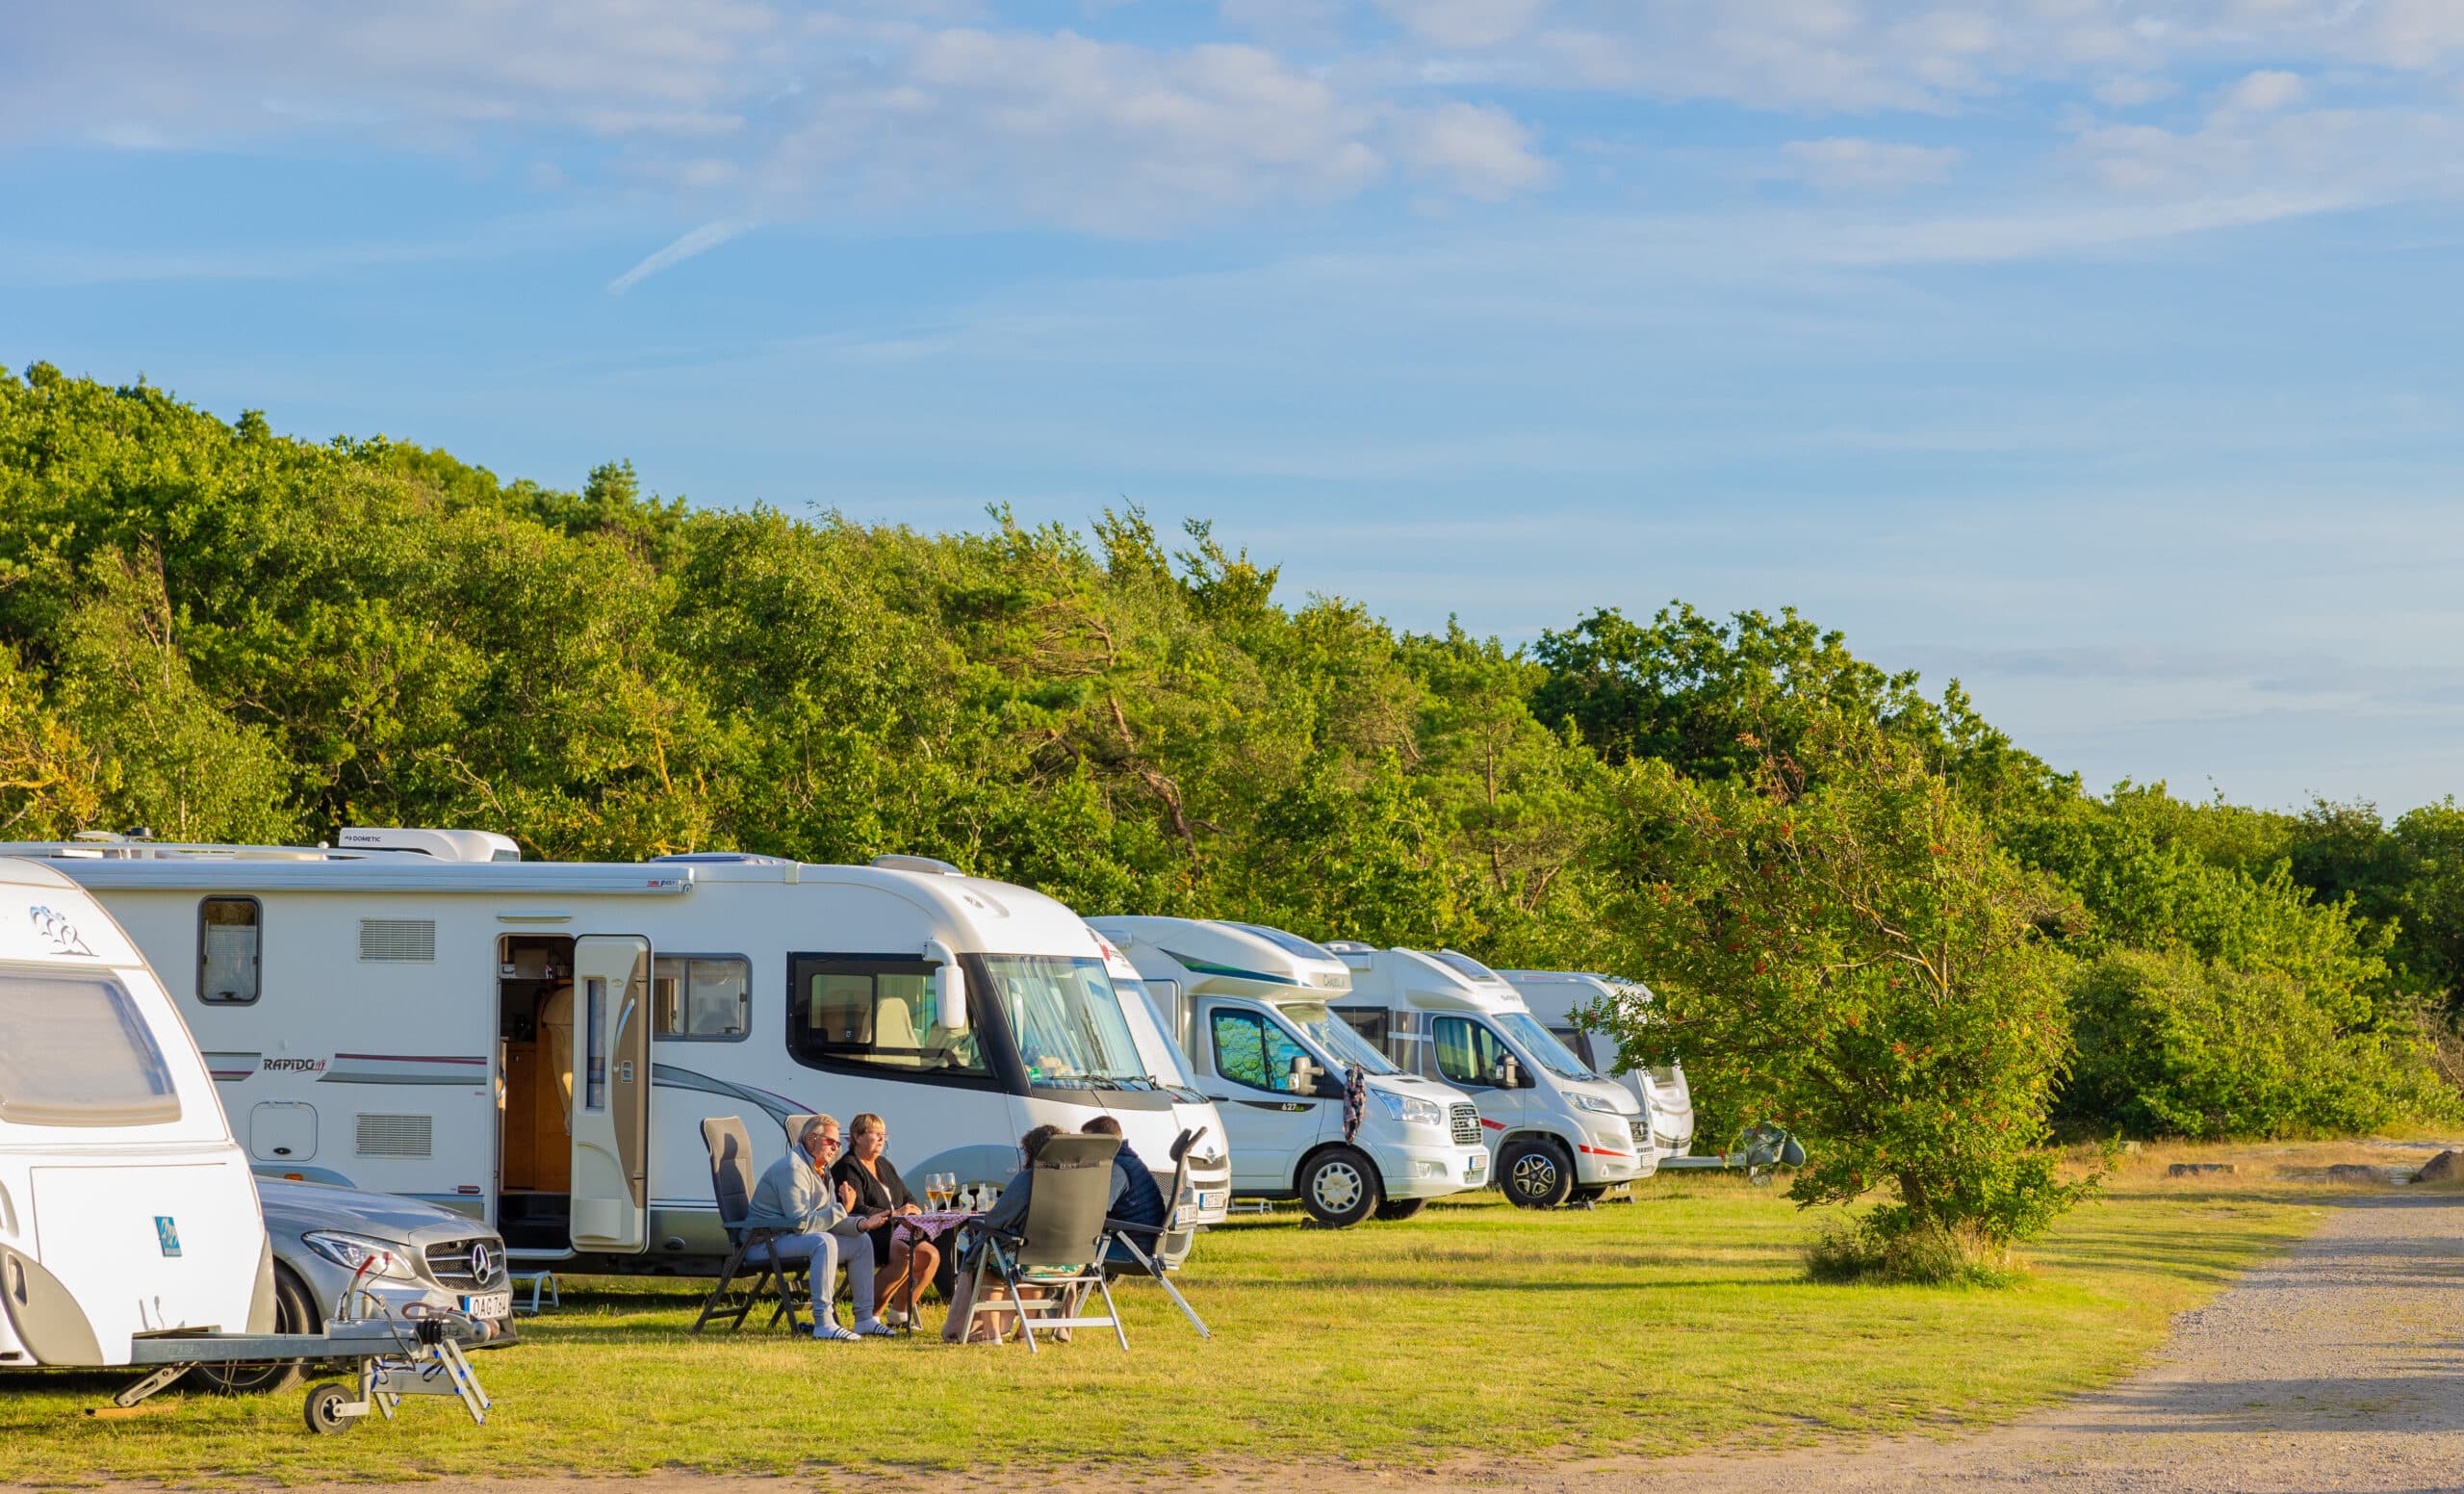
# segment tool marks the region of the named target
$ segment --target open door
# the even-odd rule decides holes
[[[575,1249],[636,1254],[646,1248],[648,1234],[647,1177],[651,1083],[649,990],[652,946],[638,937],[584,937],[575,940],[573,1002],[575,1088],[572,1123],[571,1240]]]

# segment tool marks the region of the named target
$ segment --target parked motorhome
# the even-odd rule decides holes
[[[1223,1132],[1211,1105],[1150,1082],[1094,939],[1072,912],[1045,896],[911,857],[841,867],[734,854],[688,855],[629,864],[524,862],[506,837],[475,831],[349,830],[337,847],[178,846],[121,840],[22,847],[90,889],[175,984],[236,1130],[262,1171],[443,1202],[496,1225],[515,1259],[609,1271],[706,1271],[725,1252],[699,1122],[716,1115],[746,1119],[759,1168],[784,1148],[783,1118],[800,1112],[881,1113],[903,1172],[998,1183],[1017,1166],[1015,1138],[1030,1127],[1113,1115],[1141,1152],[1161,1159],[1186,1126]],[[1219,1220],[1228,1172],[1219,1142],[1195,1149],[1193,1190]]]
[[[1535,1017],[1589,1067],[1633,1092],[1651,1120],[1652,1141],[1662,1164],[1688,1154],[1694,1132],[1694,1109],[1681,1065],[1616,1072],[1620,1053],[1614,1036],[1578,1030],[1575,1015],[1592,1007],[1620,1007],[1639,1014],[1655,997],[1641,983],[1590,973],[1508,969],[1496,972],[1521,994]]]
[[[270,1331],[277,1313],[273,1265],[248,1164],[226,1123],[202,1057],[144,957],[103,907],[48,865],[0,859],[0,1368],[129,1365],[135,1338],[184,1330]]]
[[[1090,920],[1131,963],[1191,1071],[1230,1130],[1233,1192],[1252,1197],[1296,1198],[1315,1219],[1331,1225],[1410,1218],[1429,1199],[1488,1183],[1489,1162],[1475,1104],[1459,1091],[1431,1079],[1403,1072],[1327,1007],[1351,986],[1348,967],[1328,951],[1279,929],[1212,920],[1132,916]],[[1364,1071],[1368,1096],[1353,1136],[1346,1139],[1346,1075],[1355,1067]]]
[[[1480,963],[1451,949],[1431,952],[1343,941],[1326,945],[1348,968],[1352,989],[1335,998],[1334,1009],[1403,1069],[1465,1090],[1476,1104],[1499,1185],[1510,1201],[1534,1209],[1592,1200],[1654,1172],[1656,1159],[1648,1120],[1636,1096],[1593,1071],[1536,1019],[1515,988]]]

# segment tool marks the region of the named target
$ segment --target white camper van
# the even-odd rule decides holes
[[[1594,1199],[1656,1172],[1649,1120],[1634,1095],[1597,1074],[1535,1018],[1514,988],[1477,961],[1450,949],[1431,952],[1343,941],[1326,945],[1350,969],[1351,990],[1335,1000],[1335,1009],[1403,1069],[1466,1090],[1476,1102],[1499,1185],[1511,1202],[1540,1209]]]
[[[1093,938],[1073,913],[1048,897],[912,857],[841,867],[734,854],[693,854],[634,864],[523,862],[507,837],[471,831],[349,830],[336,848],[179,846],[121,840],[25,847],[94,892],[173,984],[250,1157],[267,1173],[425,1198],[495,1224],[515,1259],[618,1272],[706,1272],[725,1254],[699,1122],[713,1116],[746,1119],[760,1168],[785,1146],[781,1121],[795,1112],[881,1113],[905,1173],[953,1172],[964,1183],[1006,1181],[1026,1129],[1113,1115],[1142,1154],[1162,1159],[1185,1127],[1212,1131],[1193,1153],[1194,1219],[1219,1221],[1229,1173],[1213,1107],[1150,1080]]]
[[[272,1331],[276,1306],[273,1268],[250,1170],[216,1101],[213,1081],[163,987],[112,915],[57,871],[25,861],[0,860],[0,1368],[127,1366],[137,1338],[184,1330]]]
[[[1578,1031],[1575,1014],[1594,1006],[1615,1006],[1637,1012],[1655,999],[1651,991],[1638,982],[1589,973],[1509,969],[1497,972],[1521,994],[1535,1017],[1595,1071],[1607,1075],[1636,1095],[1651,1121],[1652,1141],[1662,1166],[1688,1154],[1694,1132],[1694,1110],[1682,1066],[1638,1069],[1616,1075],[1619,1052],[1615,1038],[1603,1033]]]
[[[1212,920],[1130,916],[1092,919],[1090,925],[1123,952],[1193,1070],[1192,1079],[1215,1104],[1230,1130],[1233,1191],[1249,1196],[1296,1198],[1321,1223],[1341,1227],[1371,1218],[1400,1220],[1416,1214],[1427,1199],[1487,1184],[1490,1167],[1476,1106],[1458,1090],[1401,1070],[1328,1009],[1350,986],[1349,968],[1327,950],[1278,929]],[[1354,1067],[1363,1069],[1369,1096],[1354,1136],[1346,1141],[1345,1074]]]

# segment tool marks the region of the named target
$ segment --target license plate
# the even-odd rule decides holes
[[[1484,1162],[1476,1162],[1465,1167],[1464,1181],[1468,1184],[1476,1184],[1486,1175]]]
[[[1227,1207],[1228,1196],[1222,1192],[1202,1192],[1197,1195],[1197,1207],[1201,1213],[1223,1211]]]
[[[486,1320],[500,1320],[511,1316],[511,1300],[509,1291],[476,1296],[464,1295],[460,1299],[460,1310],[471,1317]]]

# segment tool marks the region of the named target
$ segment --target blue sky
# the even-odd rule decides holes
[[[2464,7],[2450,0],[1986,0],[1936,7],[1854,0],[1270,0],[802,5],[781,0],[433,0],[425,5],[95,0],[0,17],[0,359],[161,385],[227,416],[253,406],[296,434],[387,433],[563,486],[622,455],[660,493],[951,528],[990,503],[1071,523],[1127,500],[1166,522],[1204,514],[1306,592],[1352,596],[1399,625],[1529,636],[1600,606],[1800,607],[1884,663],[1964,680],[1991,717],[2062,767],[2282,806],[2317,793],[2402,807],[2464,789],[2464,514],[2455,502],[2464,387]]]

